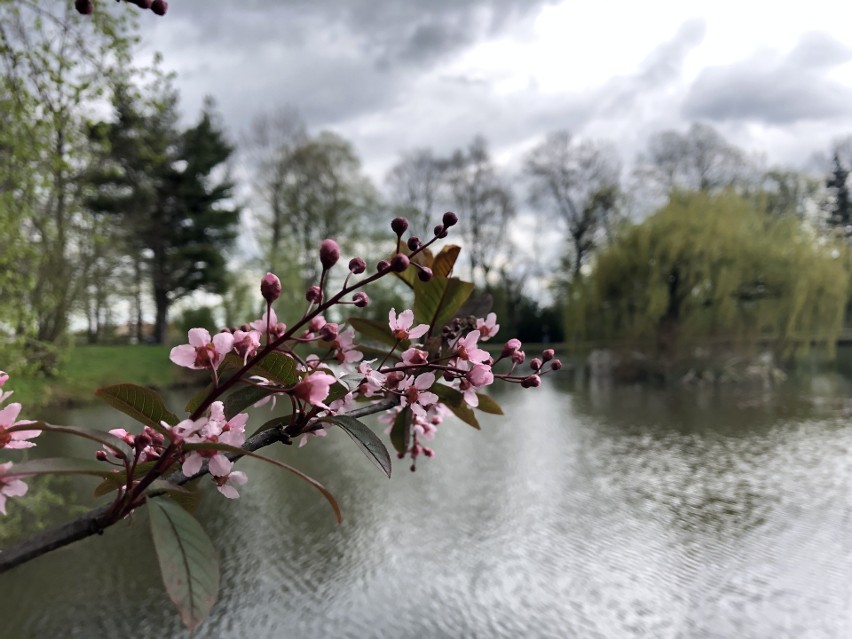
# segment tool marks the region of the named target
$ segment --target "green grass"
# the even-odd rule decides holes
[[[12,377],[7,385],[8,389],[15,390],[14,400],[33,408],[52,404],[83,403],[95,400],[94,391],[101,386],[125,382],[147,386],[161,388],[188,381],[186,373],[168,360],[170,346],[152,345],[129,345],[117,346],[83,345],[74,348],[55,379]]]

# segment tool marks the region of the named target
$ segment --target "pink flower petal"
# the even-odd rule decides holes
[[[209,331],[203,328],[194,328],[189,330],[188,337],[189,344],[194,347],[199,347],[207,345],[211,342],[211,337]]]
[[[182,472],[187,477],[191,477],[197,474],[201,469],[202,463],[203,461],[201,455],[196,452],[191,452],[182,465]]]
[[[211,474],[217,477],[225,477],[230,473],[232,466],[232,462],[226,458],[223,454],[218,453],[210,459],[208,467]]]
[[[199,367],[195,365],[196,355],[196,350],[193,346],[186,344],[175,347],[171,349],[169,358],[174,363],[181,366],[193,369],[198,369]]]

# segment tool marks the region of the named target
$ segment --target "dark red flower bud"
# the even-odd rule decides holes
[[[103,450],[97,450],[96,453],[96,459],[99,461],[106,461],[107,459],[107,453]]]
[[[327,270],[334,266],[340,258],[340,252],[339,245],[333,239],[326,239],[322,241],[320,248],[320,260],[324,269]]]
[[[277,276],[270,272],[269,272],[261,279],[260,289],[263,297],[270,304],[277,300],[282,290],[281,282]]]
[[[92,0],[75,0],[75,8],[80,14],[87,15],[92,15],[94,10],[94,6]]]
[[[391,222],[391,227],[394,232],[397,236],[402,236],[408,228],[409,223],[407,219],[403,217],[395,217]]]
[[[386,260],[380,260],[377,264],[376,268],[378,272],[382,272],[386,271],[390,268],[390,264],[391,263]]]
[[[361,290],[353,295],[353,301],[355,306],[361,308],[366,307],[370,301],[368,295]]]
[[[151,437],[144,433],[141,433],[134,438],[134,446],[137,450],[141,450],[152,443]]]
[[[418,276],[419,279],[424,282],[427,282],[432,279],[433,275],[433,271],[427,267],[423,267],[419,269]]]
[[[349,270],[354,274],[358,274],[363,273],[366,269],[366,264],[364,260],[360,257],[355,257],[350,260],[349,265]]]
[[[541,384],[541,378],[537,375],[531,375],[522,380],[521,385],[524,388],[530,388],[539,387]]]
[[[456,214],[452,212],[447,212],[443,214],[442,222],[444,227],[448,228],[454,225],[458,222],[458,218]]]
[[[403,254],[399,253],[394,255],[390,263],[391,269],[396,272],[404,272],[408,268],[410,261],[408,257]]]
[[[132,0],[134,4],[135,4],[143,10],[147,10],[152,8],[153,0]]]
[[[234,331],[234,329],[229,327],[225,327],[219,330],[220,333],[233,333]]]
[[[442,234],[445,233],[445,229],[443,225],[436,225],[433,230],[435,236],[438,237],[442,237]]]
[[[551,360],[555,357],[555,351],[552,349],[545,349],[542,353],[542,358],[543,362],[547,362]]]
[[[529,365],[531,369],[536,371],[540,369],[542,366],[542,360],[538,358],[534,358],[530,361]]]
[[[333,341],[337,338],[338,334],[338,325],[332,322],[328,322],[322,327],[319,332],[321,339],[329,342]]]
[[[322,299],[322,291],[319,286],[314,285],[308,288],[305,295],[307,301],[311,303],[320,303]]]
[[[434,451],[430,447],[424,446],[422,447],[423,453],[427,458],[432,458],[434,455]]]
[[[421,247],[422,243],[419,238],[415,236],[411,236],[407,241],[407,245],[410,251],[415,251]]]
[[[168,7],[168,3],[164,0],[153,0],[151,6],[151,10],[157,15],[162,16],[166,14]]]
[[[559,370],[562,368],[562,364],[561,360],[557,359],[553,359],[550,363],[551,370],[555,370],[553,371]]]

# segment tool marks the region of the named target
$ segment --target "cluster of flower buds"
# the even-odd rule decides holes
[[[22,408],[20,403],[10,403],[0,410],[0,449],[20,449],[34,447],[35,443],[30,440],[40,435],[41,431],[27,428],[36,422],[29,420],[17,420]],[[0,513],[6,515],[6,501],[8,497],[22,496],[27,493],[28,486],[13,474],[13,462],[0,463]],[[2,390],[10,377],[7,373],[0,371],[0,406],[13,394],[13,390]]]
[[[164,0],[124,0],[125,2],[135,5],[144,10],[150,10],[155,14],[159,16],[165,15],[168,9],[168,3]],[[94,4],[93,0],[75,0],[74,6],[79,13],[85,15],[92,15],[94,11]]]

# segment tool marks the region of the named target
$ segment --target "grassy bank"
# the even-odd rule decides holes
[[[14,400],[33,408],[42,406],[95,401],[94,392],[99,387],[111,384],[126,382],[147,386],[161,388],[193,380],[184,371],[170,362],[168,356],[171,346],[149,345],[132,345],[114,346],[87,345],[74,347],[56,379],[30,378],[13,376],[7,387],[15,391]]]

